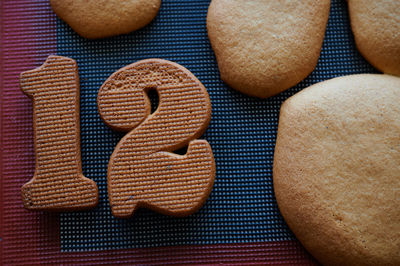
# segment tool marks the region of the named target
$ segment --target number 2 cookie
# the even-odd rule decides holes
[[[148,59],[132,64],[121,69],[109,77],[101,87],[98,94],[98,108],[101,116],[105,123],[113,129],[128,132],[120,141],[111,156],[108,168],[108,190],[110,203],[113,215],[117,217],[130,217],[138,207],[145,207],[167,215],[180,216],[186,216],[198,210],[203,204],[211,191],[215,176],[215,164],[211,148],[207,140],[198,140],[208,126],[211,116],[211,105],[207,91],[198,79],[189,71],[176,63],[159,59]],[[159,105],[156,111],[150,115],[151,106],[146,92],[154,88],[159,96]],[[171,152],[188,145],[187,153],[183,155],[178,155]]]

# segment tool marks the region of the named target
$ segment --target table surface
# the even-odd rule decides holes
[[[315,260],[306,252],[287,226],[280,214],[274,196],[272,182],[272,163],[280,105],[285,99],[311,84],[342,75],[377,72],[361,56],[356,49],[350,27],[345,0],[332,0],[331,12],[320,58],[316,69],[300,84],[274,97],[264,100],[248,97],[233,90],[220,80],[217,64],[207,36],[206,25],[207,9],[210,1],[164,0],[156,19],[144,28],[131,34],[99,40],[86,40],[74,32],[52,12],[48,1],[6,0],[1,2],[0,21],[1,142],[0,223],[0,253],[3,264],[32,264],[45,263],[102,264],[127,263],[150,264],[199,263],[278,264],[316,264]],[[185,218],[168,217],[146,210],[140,210],[130,219],[116,219],[111,214],[108,201],[106,177],[108,160],[115,146],[123,134],[112,131],[101,120],[97,111],[96,97],[101,84],[114,72],[124,66],[145,58],[161,58],[177,62],[190,70],[208,90],[212,105],[212,120],[203,137],[211,144],[215,158],[217,170],[214,188],[204,207],[197,213]],[[27,211],[23,208],[20,193],[21,186],[32,178],[34,170],[32,115],[32,103],[19,89],[19,73],[40,66],[51,53],[76,59],[79,68],[81,91],[81,145],[83,174],[97,183],[100,195],[99,205],[91,211],[57,214]]]

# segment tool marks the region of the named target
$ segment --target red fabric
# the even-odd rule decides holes
[[[117,262],[123,263],[148,264],[180,264],[184,263],[203,264],[217,263],[254,264],[300,264],[311,265],[316,263],[305,251],[297,241],[289,241],[241,244],[228,244],[197,246],[178,246],[94,252],[70,253],[60,253],[60,246],[59,219],[58,215],[27,211],[23,207],[20,195],[20,187],[33,176],[34,168],[33,134],[32,125],[32,107],[31,102],[21,91],[19,87],[19,73],[40,66],[49,54],[56,54],[56,29],[55,16],[50,7],[48,0],[34,1],[20,1],[8,0],[0,2],[1,7],[0,22],[0,56],[1,114],[0,133],[2,147],[0,165],[1,176],[0,189],[0,200],[1,204],[0,213],[0,261],[4,265],[31,265],[43,263],[58,264],[62,263],[85,264],[113,264]]]
[[[50,230],[50,226],[57,228],[57,218],[53,216],[45,216],[41,214],[27,211],[23,208],[20,196],[20,187],[33,176],[34,166],[33,140],[31,102],[19,89],[19,73],[37,67],[51,53],[55,53],[55,21],[46,1],[39,2],[25,1],[1,1],[1,34],[0,38],[1,64],[1,137],[2,149],[0,165],[1,169],[1,201],[2,205],[0,221],[1,229],[1,246],[2,260],[5,264],[24,263],[29,264],[34,261],[40,261],[39,252],[48,248],[49,243],[39,238],[43,233],[56,234],[55,230]]]

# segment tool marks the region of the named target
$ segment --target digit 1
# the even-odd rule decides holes
[[[36,163],[34,177],[22,187],[22,197],[25,208],[35,210],[60,211],[77,210],[89,208],[96,206],[98,201],[98,190],[95,182],[83,176],[81,167],[79,105],[79,76],[76,62],[69,58],[58,56],[49,56],[43,65],[39,68],[22,73],[20,77],[21,90],[33,100],[33,119],[34,137],[35,159]]]

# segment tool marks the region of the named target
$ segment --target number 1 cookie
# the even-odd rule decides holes
[[[211,117],[211,105],[207,91],[197,78],[185,68],[175,63],[159,59],[150,59],[137,62],[121,69],[109,77],[101,87],[98,94],[98,106],[100,114],[106,124],[116,130],[129,131],[121,140],[116,147],[111,157],[108,168],[108,191],[111,208],[114,216],[119,217],[130,217],[138,207],[145,207],[167,215],[180,216],[190,215],[201,207],[211,191],[215,176],[215,164],[211,148],[207,140],[197,140],[207,128]],[[150,102],[145,93],[152,89],[156,89],[159,95],[159,106],[154,113],[150,115]],[[182,156],[171,152],[188,145],[187,153]]]
[[[20,79],[21,90],[33,100],[33,113],[34,141],[36,161],[36,167],[33,179],[22,187],[22,196],[24,205],[27,209],[57,211],[79,210],[94,207],[98,201],[98,190],[95,182],[83,176],[81,167],[79,109],[79,80],[76,62],[69,58],[58,56],[49,56],[45,63],[39,68],[22,73]]]

